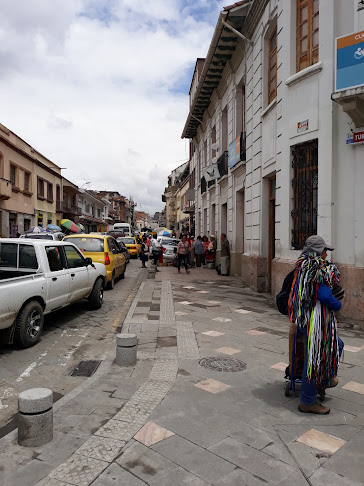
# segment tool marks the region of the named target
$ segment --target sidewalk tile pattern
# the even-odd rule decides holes
[[[328,434],[322,432],[314,429],[310,430],[296,440],[311,447],[322,451],[329,454],[333,454],[339,450],[342,446],[346,444],[346,441]]]
[[[108,462],[112,462],[114,458],[118,455],[127,442],[102,437],[93,436],[85,442],[76,452],[76,454],[82,454],[82,455],[96,459],[103,460]]]
[[[76,486],[87,486],[100,475],[103,470],[108,466],[108,462],[95,459],[78,454],[74,454],[69,460],[59,466],[53,471],[50,473],[50,477],[56,480],[65,481]]]
[[[364,384],[362,384],[352,381],[350,381],[342,387],[343,389],[347,390],[364,395]]]
[[[288,366],[287,364],[283,362],[280,362],[275,364],[271,366],[270,367],[270,368],[275,369],[282,371],[285,371],[287,366]]]
[[[346,344],[344,348],[345,350],[346,351],[353,352],[355,353],[361,351],[362,347],[358,347],[347,345]]]
[[[229,355],[232,355],[240,352],[241,350],[229,347],[223,347],[216,349],[216,351]]]
[[[161,441],[174,435],[176,435],[173,432],[150,421],[145,424],[138,432],[134,437],[134,439],[148,447]]]
[[[228,389],[232,387],[219,381],[212,379],[208,379],[194,385],[194,386],[202,389],[208,392],[215,394],[219,393]]]
[[[211,320],[224,323],[226,322],[230,322],[231,320],[232,319],[222,317],[218,317]]]
[[[201,334],[210,336],[215,337],[221,336],[225,334],[226,333],[223,333],[216,331],[211,330],[211,331],[202,332]]]
[[[178,357],[181,359],[199,359],[200,355],[193,327],[191,322],[177,322],[177,337]]]
[[[242,314],[249,314],[252,312],[244,309],[234,309],[234,312]]]
[[[253,330],[246,331],[245,333],[251,335],[255,336],[267,334],[267,333],[262,331],[258,331],[253,329]]]

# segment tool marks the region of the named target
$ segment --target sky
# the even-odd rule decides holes
[[[132,196],[139,210],[154,212],[163,209],[161,198],[170,171],[188,159],[189,141],[180,139],[189,109],[188,93],[196,58],[206,56],[219,13],[228,2],[215,0],[0,0],[0,122],[62,168],[63,175],[73,182],[90,189],[118,191],[126,197]]]

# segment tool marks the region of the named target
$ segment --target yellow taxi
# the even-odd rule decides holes
[[[77,246],[82,252],[86,258],[91,258],[93,262],[102,263],[106,266],[107,278],[107,286],[110,290],[114,288],[115,280],[120,277],[122,280],[125,277],[126,261],[122,251],[115,239],[113,237],[106,235],[84,234],[66,236],[63,240],[71,242]]]
[[[133,236],[130,236],[126,237],[121,237],[120,239],[125,245],[131,257],[137,258],[138,254],[138,248],[136,238]]]

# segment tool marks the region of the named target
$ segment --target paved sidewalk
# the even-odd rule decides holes
[[[332,408],[329,416],[315,416],[298,413],[298,394],[284,395],[284,369],[288,362],[288,320],[272,307],[264,296],[242,287],[238,279],[219,277],[214,270],[192,269],[190,275],[176,274],[176,268],[162,267],[156,278],[142,283],[123,325],[123,331],[138,333],[138,365],[134,368],[120,368],[112,363],[113,349],[104,364],[103,371],[89,380],[82,390],[75,390],[55,411],[55,439],[41,448],[28,449],[17,446],[15,432],[0,440],[0,485],[5,486],[70,486],[148,485],[241,486],[276,485],[351,486],[364,484],[364,372],[364,332],[344,329],[339,333],[345,344],[344,359],[339,371],[339,386],[327,392],[326,403]]]

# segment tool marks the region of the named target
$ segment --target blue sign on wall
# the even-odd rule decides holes
[[[364,31],[340,37],[336,39],[336,62],[335,85],[335,90],[339,91],[361,86],[364,86]]]

